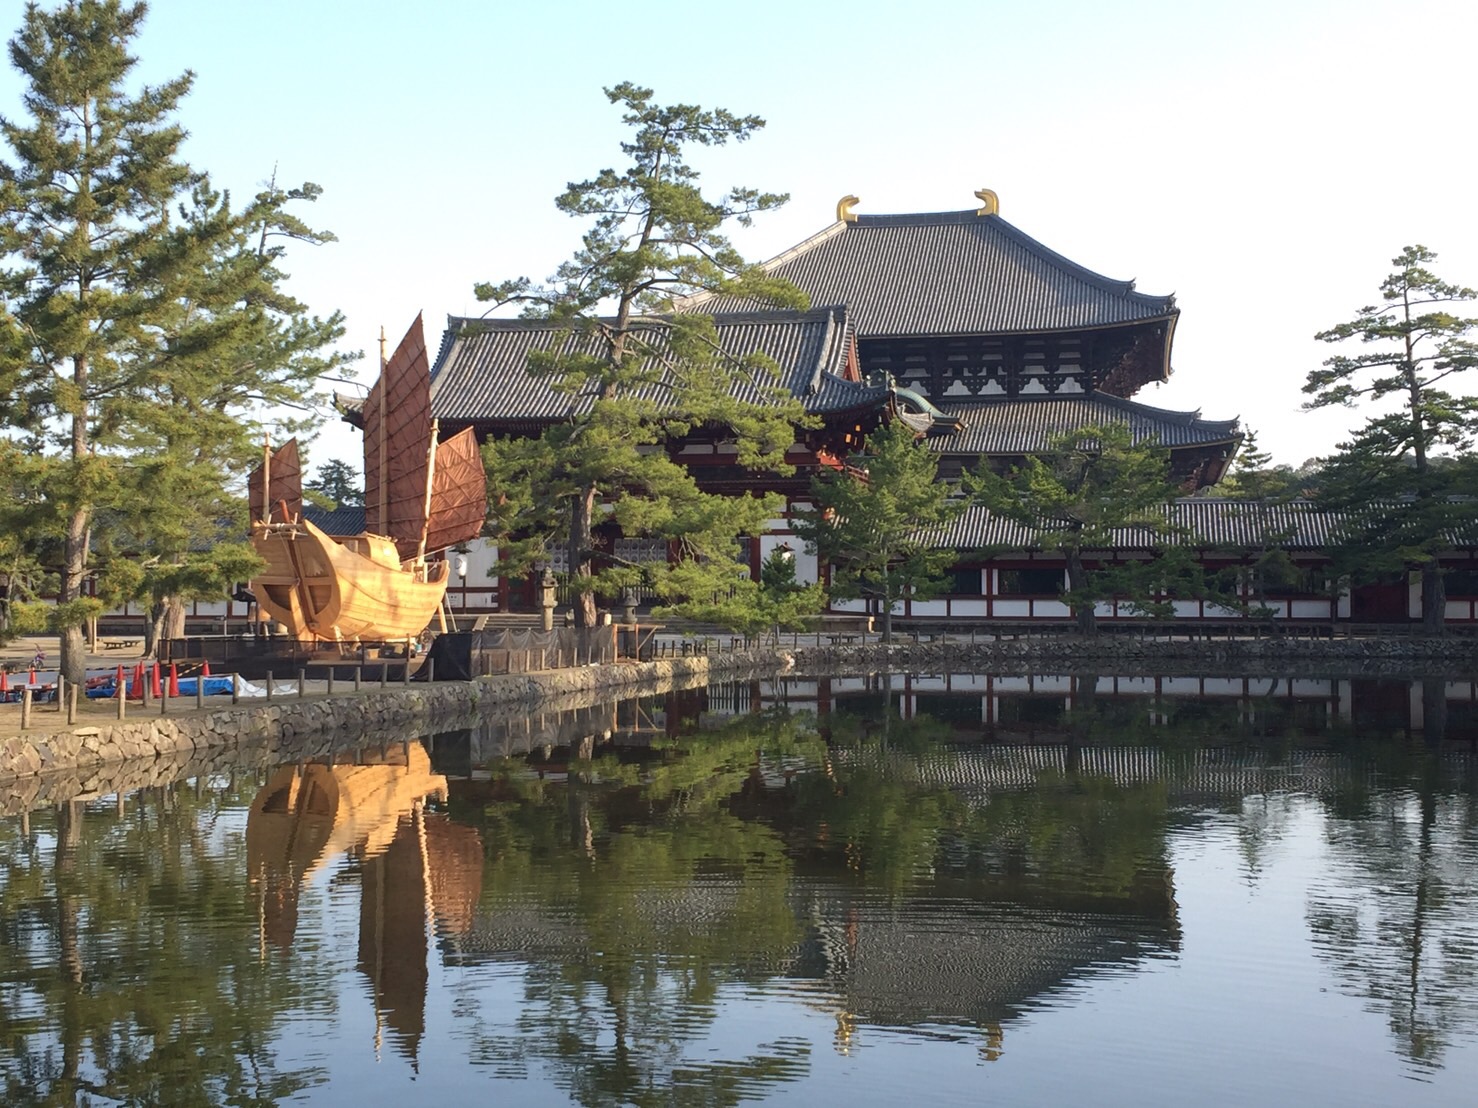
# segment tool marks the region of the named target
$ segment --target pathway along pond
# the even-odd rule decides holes
[[[117,796],[90,796],[0,821],[0,1098],[6,1104],[741,1103],[1468,1104],[1478,1083],[1478,690],[1471,681],[934,677],[729,685],[372,748],[330,764],[256,766]]]

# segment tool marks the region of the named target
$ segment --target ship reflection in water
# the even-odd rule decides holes
[[[323,868],[352,861],[361,879],[358,966],[371,984],[377,1037],[387,1029],[396,1048],[415,1065],[425,1025],[429,923],[438,934],[457,935],[470,929],[482,882],[482,844],[478,832],[426,807],[426,801],[447,799],[447,778],[433,773],[426,749],[419,742],[397,745],[352,764],[307,764],[278,768],[250,805],[246,833],[248,864],[264,941],[287,953],[297,930],[300,893],[306,883]]]

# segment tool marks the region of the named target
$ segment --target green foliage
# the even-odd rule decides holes
[[[47,630],[54,633],[70,626],[83,626],[101,614],[104,605],[98,600],[89,596],[68,601],[59,602],[48,609],[46,623]]]
[[[313,960],[266,958],[259,955],[261,891],[250,887],[245,835],[210,833],[237,818],[251,797],[182,783],[133,792],[126,813],[77,801],[33,812],[33,833],[23,837],[17,820],[0,821],[0,945],[7,977],[27,993],[30,1008],[21,1019],[12,1007],[3,1014],[7,1056],[0,1070],[0,1100],[7,1105],[119,1104],[266,1105],[284,1103],[324,1079],[321,1071],[278,1062],[283,1013],[295,1005],[328,1003],[333,984]]]
[[[746,571],[737,572],[732,586],[728,593],[706,604],[689,601],[680,611],[689,618],[726,627],[750,637],[765,631],[804,630],[825,606],[825,592],[820,584],[802,585],[796,580],[793,556],[777,547],[761,566],[761,581],[755,583]],[[683,567],[675,567],[673,577],[680,581]],[[664,609],[657,608],[653,614],[664,615]]]
[[[892,608],[904,598],[929,599],[946,587],[945,570],[955,561],[955,551],[933,544],[925,532],[947,523],[963,506],[950,498],[953,488],[937,479],[937,459],[903,421],[894,421],[872,433],[846,472],[827,471],[814,479],[812,489],[817,508],[794,518],[795,531],[832,571],[830,594],[838,598],[865,598],[881,606],[885,641],[891,639]]]
[[[735,463],[753,469],[784,471],[784,452],[806,419],[799,403],[777,386],[774,361],[762,356],[732,357],[720,348],[712,319],[698,314],[652,316],[676,298],[703,293],[735,294],[804,307],[804,295],[741,259],[721,230],[730,219],[747,226],[754,213],[776,208],[786,197],[737,187],[715,202],[701,195],[697,172],[685,159],[689,148],[745,141],[764,121],[689,105],[656,106],[650,90],[627,83],[605,90],[610,103],[622,105],[632,138],[621,145],[629,165],[571,185],[556,201],[560,210],[591,221],[574,256],[541,285],[524,278],[475,287],[478,298],[499,305],[519,303],[526,317],[550,319],[568,333],[530,358],[529,371],[568,395],[593,398],[568,421],[551,427],[538,439],[491,442],[484,455],[494,496],[493,527],[513,571],[548,559],[555,545],[565,548],[579,624],[594,622],[596,592],[610,597],[637,584],[652,588],[672,611],[694,614],[729,607],[735,591],[746,592],[736,536],[757,533],[781,507],[774,497],[717,497],[704,494],[664,448],[699,430],[736,447]],[[681,561],[622,561],[610,540],[616,534],[670,542]]]
[[[315,493],[327,502],[323,505],[330,510],[339,507],[362,507],[364,502],[362,484],[354,467],[338,459],[332,459],[320,465],[314,478],[304,485],[304,495]]]
[[[1473,440],[1478,428],[1478,397],[1451,393],[1452,379],[1478,367],[1478,318],[1456,314],[1457,306],[1478,299],[1478,291],[1444,281],[1426,267],[1437,256],[1422,246],[1409,246],[1391,262],[1397,269],[1381,282],[1381,304],[1361,307],[1352,319],[1314,336],[1330,343],[1356,340],[1370,349],[1361,354],[1332,356],[1309,374],[1303,391],[1311,397],[1305,407],[1370,405],[1378,409],[1340,448],[1323,472],[1319,498],[1324,505],[1342,511],[1348,520],[1336,551],[1343,563],[1380,571],[1418,565],[1422,572],[1424,624],[1433,633],[1443,629],[1445,597],[1438,555],[1458,535],[1478,524],[1478,504],[1467,481]]]
[[[1179,491],[1170,478],[1166,453],[1154,443],[1136,441],[1127,425],[1114,423],[1087,427],[1053,436],[1045,454],[1029,456],[1021,467],[1002,477],[984,463],[964,481],[966,489],[981,505],[1032,530],[1040,550],[1063,553],[1068,563],[1069,583],[1068,603],[1077,617],[1080,630],[1090,634],[1096,630],[1095,603],[1119,595],[1148,613],[1156,609],[1153,593],[1170,585],[1156,565],[1089,570],[1082,562],[1083,551],[1111,549],[1119,544],[1115,532],[1132,528],[1143,533],[1149,546],[1177,536],[1165,509]],[[1173,560],[1164,571],[1184,572],[1184,566]]]
[[[9,639],[45,633],[49,630],[49,617],[54,605],[40,602],[13,601],[8,604],[8,619],[5,638]]]
[[[1211,572],[1204,568],[1193,549],[1185,545],[1173,544],[1157,549],[1151,557],[1130,561],[1108,563],[1084,574],[1084,585],[1065,594],[1074,611],[1108,598],[1117,598],[1120,610],[1133,615],[1165,620],[1175,618],[1175,601],[1199,600],[1230,613],[1253,614],[1241,600],[1239,573],[1234,567]]]

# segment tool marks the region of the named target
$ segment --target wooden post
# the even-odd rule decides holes
[[[117,708],[116,717],[119,720],[124,720],[126,713],[126,683],[120,683],[116,703]]]
[[[265,673],[265,683],[266,689],[265,698],[267,702],[271,702],[273,695],[273,675],[270,669]]]
[[[427,679],[428,684],[429,684],[435,681],[435,677],[434,658],[428,658],[426,665],[428,674]]]
[[[232,704],[235,705],[239,703],[239,689],[240,679],[239,674],[233,672],[229,675],[231,680],[231,690]]]
[[[67,688],[67,684],[64,675],[59,672],[57,677],[56,692],[57,711],[60,713],[64,710],[65,696]]]
[[[300,668],[298,672],[298,699],[304,699],[306,691],[306,668]]]
[[[362,688],[362,665],[355,668],[353,676],[353,688],[356,693],[360,692]]]
[[[382,690],[387,687],[388,677],[388,663],[382,659],[380,670],[380,686]]]
[[[167,714],[169,700],[168,685],[166,684],[162,690],[162,694],[159,699],[160,715],[163,716]]]
[[[196,681],[196,705],[197,709],[204,709],[205,682],[206,681],[203,670],[197,672]]]
[[[334,690],[334,668],[331,664],[328,669],[326,690],[329,697],[332,697]]]
[[[67,721],[68,725],[75,724],[77,720],[78,702],[78,688],[74,685],[68,687],[67,691],[68,695],[67,710]]]
[[[22,730],[29,728],[30,724],[32,708],[32,691],[29,685],[22,689],[21,702],[21,713],[20,726]]]

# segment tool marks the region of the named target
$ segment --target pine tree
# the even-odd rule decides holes
[[[0,120],[13,160],[0,167],[0,245],[12,264],[4,276],[9,302],[26,339],[15,373],[22,403],[11,419],[30,430],[39,451],[56,446],[46,491],[65,517],[57,618],[64,675],[76,682],[83,676],[82,623],[97,606],[83,597],[99,512],[124,530],[118,541],[160,565],[184,559],[186,548],[229,509],[221,488],[238,470],[255,427],[249,417],[264,405],[303,402],[315,376],[341,360],[317,352],[341,333],[341,319],[314,320],[280,290],[281,236],[322,242],[285,209],[290,201],[316,196],[314,186],[288,191],[273,186],[240,210],[178,157],[185,132],[173,118],[193,75],[130,92],[131,42],[139,33],[146,5],[107,0],[70,0],[52,13],[31,5],[10,48],[11,61],[29,83],[23,99],[29,121]]]
[[[753,214],[778,207],[786,197],[737,187],[715,202],[701,195],[697,171],[685,160],[689,149],[744,141],[764,125],[761,119],[687,105],[658,106],[651,90],[625,83],[604,91],[634,132],[622,148],[630,164],[570,185],[556,205],[568,214],[592,220],[578,252],[541,285],[522,279],[475,287],[478,299],[498,305],[522,303],[525,315],[555,321],[573,336],[594,339],[598,354],[569,353],[575,343],[559,341],[530,357],[529,373],[549,379],[560,391],[594,398],[581,412],[535,439],[492,442],[486,449],[491,484],[500,494],[492,513],[512,565],[546,559],[553,544],[564,545],[579,626],[595,624],[595,595],[644,585],[670,604],[710,606],[749,586],[735,536],[758,533],[781,506],[769,497],[729,498],[705,494],[661,446],[700,428],[723,428],[746,468],[784,472],[784,453],[805,418],[798,402],[777,388],[775,363],[764,357],[731,358],[720,347],[711,317],[699,314],[659,315],[674,298],[705,292],[751,296],[787,306],[804,307],[804,295],[743,261],[721,230],[729,220],[747,226]],[[626,536],[667,539],[681,551],[676,564],[628,563],[596,541],[596,525],[608,520]],[[735,398],[740,383],[758,391],[757,403]]]
[[[1428,632],[1441,633],[1445,620],[1445,587],[1439,555],[1454,533],[1478,522],[1470,489],[1453,482],[1462,467],[1443,462],[1441,451],[1469,451],[1478,427],[1478,397],[1449,392],[1454,378],[1478,367],[1478,318],[1456,314],[1455,306],[1478,299],[1478,291],[1446,282],[1426,268],[1437,256],[1421,245],[1407,247],[1391,263],[1398,268],[1381,283],[1381,303],[1360,308],[1353,319],[1315,335],[1322,342],[1357,340],[1371,349],[1362,354],[1333,356],[1309,374],[1303,391],[1312,397],[1304,407],[1375,405],[1394,400],[1396,407],[1371,417],[1339,449],[1322,474],[1321,502],[1344,512],[1349,520],[1341,545],[1371,569],[1400,569],[1413,564],[1421,570],[1422,620]]]
[[[333,507],[362,507],[364,502],[363,489],[355,468],[339,459],[332,459],[319,466],[316,476],[304,486],[305,493],[316,492],[330,502]]]
[[[891,642],[893,609],[906,598],[925,600],[937,595],[947,582],[943,574],[956,558],[954,550],[933,545],[924,533],[950,520],[961,506],[951,500],[951,487],[937,478],[937,459],[906,424],[895,420],[869,435],[860,454],[848,459],[852,464],[845,472],[827,471],[814,480],[812,493],[818,507],[793,519],[795,530],[831,569],[830,595],[835,598],[863,598],[880,608],[884,642]]]
[[[964,481],[967,491],[983,506],[1033,531],[1040,550],[1061,553],[1068,562],[1068,602],[1082,634],[1096,634],[1096,604],[1121,592],[1142,612],[1159,614],[1152,597],[1170,587],[1192,592],[1192,562],[1173,548],[1154,560],[1153,572],[1137,572],[1133,566],[1110,572],[1088,570],[1083,557],[1084,551],[1110,549],[1117,544],[1115,531],[1130,527],[1170,541],[1175,535],[1165,508],[1178,492],[1170,478],[1166,453],[1152,443],[1135,442],[1128,426],[1118,423],[1086,427],[1053,436],[1043,454],[1028,456],[1023,465],[1004,476],[992,472],[985,463]]]

